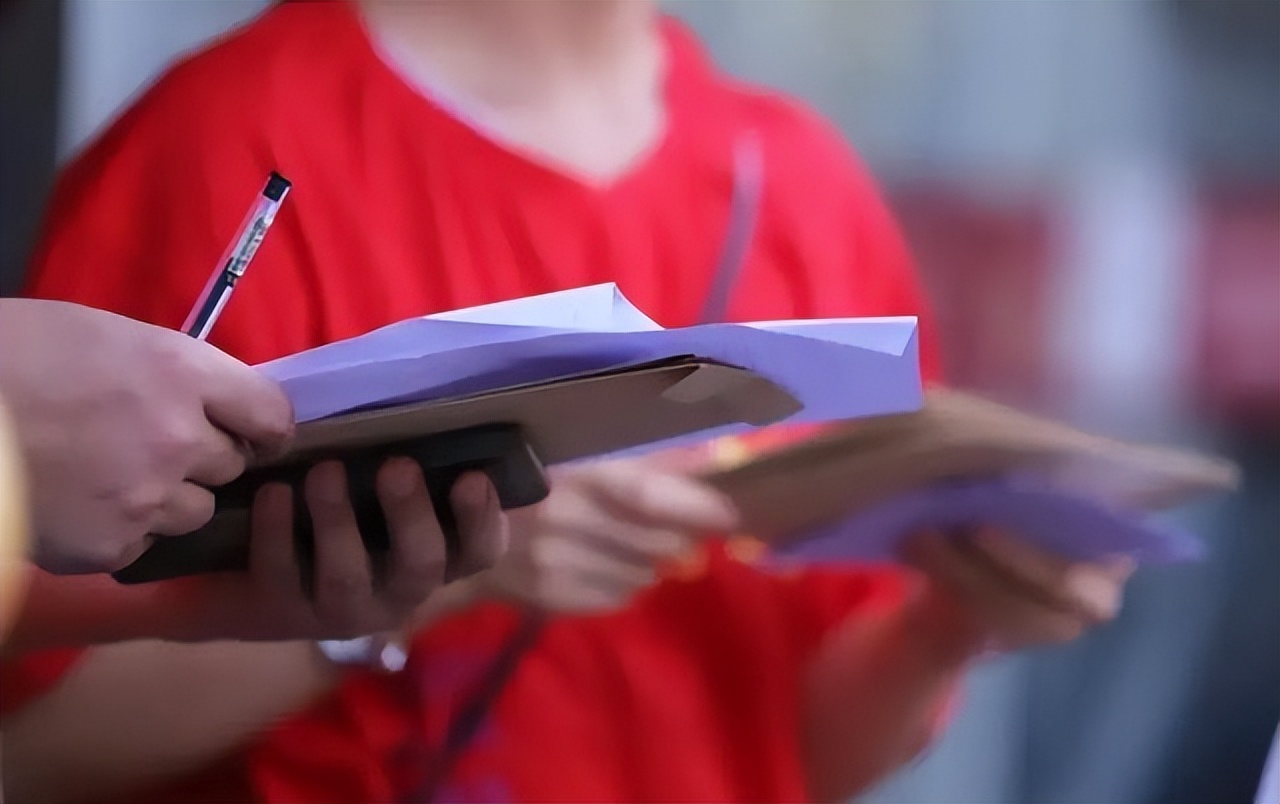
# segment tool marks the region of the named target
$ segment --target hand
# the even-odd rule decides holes
[[[447,558],[445,541],[419,466],[412,459],[390,459],[377,474],[377,491],[388,525],[391,544],[385,567],[376,572],[364,547],[346,489],[345,471],[337,461],[317,465],[306,477],[304,495],[313,521],[315,545],[313,577],[304,583],[295,549],[291,490],[281,483],[264,486],[254,503],[249,573],[206,576],[192,581],[202,586],[197,596],[199,632],[188,635],[194,639],[229,638],[270,640],[347,638],[398,629],[420,605],[450,577],[467,575],[491,566],[506,549],[507,524],[491,482],[480,472],[462,476],[450,493],[462,550],[451,567]]]
[[[112,571],[128,565],[148,546],[147,534],[176,535],[196,530],[212,517],[215,499],[207,487],[223,485],[240,475],[250,454],[269,454],[281,448],[292,434],[293,418],[288,400],[275,384],[217,349],[182,334],[81,306],[58,302],[6,299],[0,301],[0,386],[13,416],[28,470],[36,563],[46,569],[62,573]]]
[[[603,462],[554,471],[551,495],[540,505],[512,513],[512,549],[494,569],[481,577],[490,594],[553,611],[588,611],[613,609],[624,605],[636,591],[654,583],[659,565],[687,554],[697,531],[727,531],[737,526],[738,513],[724,496],[689,476],[687,470],[699,454],[683,451],[637,460]]]
[[[908,541],[903,552],[907,561],[926,573],[931,582],[925,594],[932,614],[949,620],[944,631],[971,652],[987,649],[1008,650],[1066,642],[1115,617],[1120,608],[1125,582],[1134,569],[1131,561],[1122,558],[1098,563],[1074,562],[1048,553],[989,526],[964,536],[924,533]]]

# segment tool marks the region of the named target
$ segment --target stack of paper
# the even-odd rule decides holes
[[[494,390],[689,355],[749,370],[786,389],[804,406],[796,421],[826,421],[915,410],[922,404],[915,317],[721,324],[664,330],[630,304],[614,284],[606,284],[404,321],[357,337],[263,364],[261,370],[281,382],[294,404],[300,423],[358,409],[469,396]]]
[[[892,560],[902,539],[925,529],[956,533],[969,526],[992,525],[1007,529],[1059,555],[1085,560],[1123,554],[1148,564],[1199,558],[1201,545],[1194,537],[1147,513],[1209,493],[1230,490],[1237,483],[1237,467],[1226,461],[1182,450],[1126,443],[1084,433],[1074,428],[955,391],[935,389],[921,411],[851,423],[744,464],[712,473],[707,479],[730,495],[742,510],[749,532],[773,543],[780,554],[808,560]]]
[[[489,473],[504,509],[533,505],[549,492],[542,466],[644,448],[650,449],[784,420],[823,421],[917,410],[922,402],[914,318],[901,318],[716,325],[664,330],[633,307],[613,285],[602,285],[404,321],[367,334],[264,364],[260,369],[280,382],[293,402],[300,426],[291,449],[218,490],[215,518],[195,533],[159,540],[138,561],[115,576],[123,582],[142,582],[198,572],[244,569],[248,561],[249,513],[256,489],[264,482],[286,482],[299,489],[310,467],[320,460],[342,459],[348,470],[348,487],[366,545],[372,553],[389,548],[389,539],[374,485],[378,466],[389,456],[409,456],[421,465],[448,540],[456,536],[448,519],[448,491],[461,472],[477,470]],[[309,525],[299,524],[298,544],[309,544]]]

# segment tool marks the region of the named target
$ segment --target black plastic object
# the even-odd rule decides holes
[[[347,469],[348,487],[363,540],[377,571],[389,551],[389,531],[375,491],[376,472],[387,459],[398,456],[410,457],[421,465],[452,559],[458,555],[459,537],[449,501],[450,488],[463,473],[480,470],[493,481],[502,509],[514,509],[538,503],[550,492],[543,468],[516,425],[497,424],[423,436],[330,455],[313,454],[250,471],[232,483],[216,490],[217,510],[211,522],[193,533],[174,537],[158,537],[153,545],[133,563],[113,574],[120,583],[135,584],[210,572],[246,570],[248,566],[251,504],[258,488],[269,481],[287,482],[294,490],[295,537],[304,580],[310,580],[313,549],[313,526],[302,495],[304,477],[312,466],[329,459],[340,459]]]

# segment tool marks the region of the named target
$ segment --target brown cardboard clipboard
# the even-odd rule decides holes
[[[518,425],[540,463],[550,465],[614,452],[725,425],[740,424],[763,426],[777,422],[801,410],[802,404],[780,386],[748,370],[692,356],[682,357],[525,385],[453,399],[424,402],[345,414],[299,425],[293,446],[278,461],[365,447],[373,444],[497,423]]]
[[[1056,486],[1125,505],[1160,509],[1206,493],[1230,490],[1238,484],[1238,468],[1226,460],[1185,450],[1129,443],[1086,433],[1070,426],[956,391],[938,389],[927,392],[925,405],[918,412],[873,418],[844,424],[817,437],[769,453],[743,464],[707,473],[704,479],[734,500],[744,519],[744,530],[766,541],[776,541],[837,520],[891,497],[936,482],[1027,472],[1039,473]]]

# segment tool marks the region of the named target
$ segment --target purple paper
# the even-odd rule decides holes
[[[825,421],[913,411],[923,405],[914,317],[711,325],[663,330],[644,317],[611,285],[573,290],[432,317],[407,320],[367,334],[263,364],[259,369],[280,382],[292,400],[299,422],[394,401],[442,399],[681,355],[694,355],[754,371],[790,391],[805,406],[795,421]],[[704,438],[726,430],[704,432]]]
[[[857,560],[866,561],[893,560],[904,537],[929,529],[951,530],[984,523],[1005,529],[1046,550],[1074,560],[1090,561],[1124,554],[1143,564],[1164,564],[1198,560],[1204,556],[1204,546],[1195,536],[1147,513],[1126,509],[1052,487],[1033,478],[1024,477],[941,484],[901,495],[833,525],[820,528],[777,550],[777,556],[788,560],[821,561]]]

